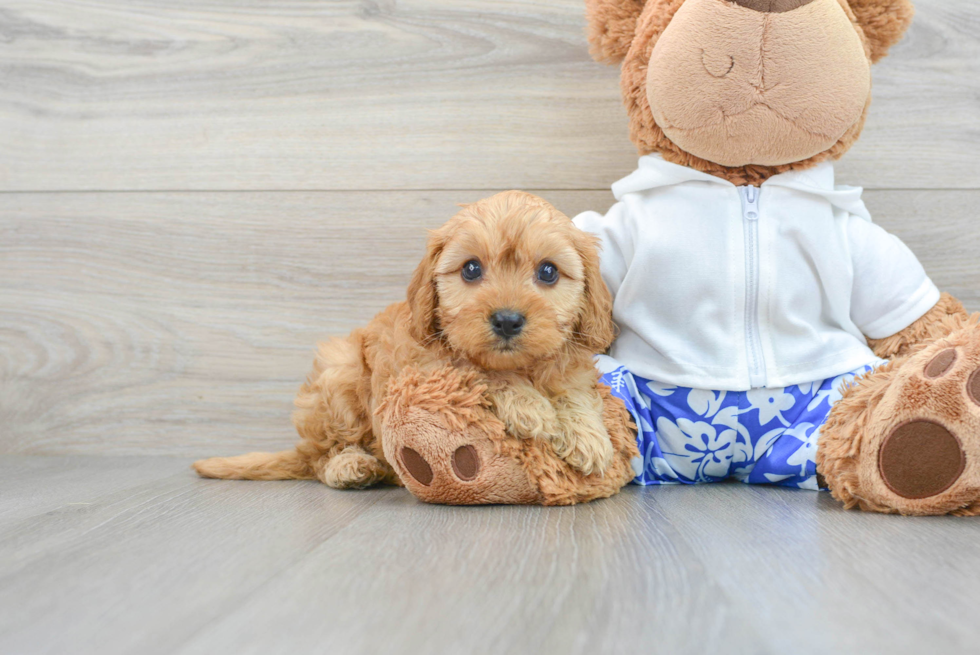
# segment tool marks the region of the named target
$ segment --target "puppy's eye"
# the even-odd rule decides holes
[[[461,275],[464,280],[468,282],[474,282],[480,280],[482,277],[482,268],[480,262],[473,258],[465,263],[462,268]]]
[[[549,262],[544,262],[538,267],[537,276],[538,280],[543,283],[549,285],[554,284],[559,279],[559,272],[556,266]]]

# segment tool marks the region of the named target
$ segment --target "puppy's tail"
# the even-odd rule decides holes
[[[201,477],[210,478],[248,480],[271,480],[314,479],[314,473],[307,461],[295,450],[272,453],[255,452],[233,457],[220,457],[201,460],[194,463],[193,467]]]

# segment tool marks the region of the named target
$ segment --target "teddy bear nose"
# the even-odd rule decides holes
[[[491,326],[495,334],[504,338],[510,338],[519,335],[523,328],[526,320],[524,316],[517,312],[504,310],[495,312],[490,319]]]
[[[790,11],[806,5],[814,0],[730,0],[740,6],[757,11],[765,13],[781,13]]]

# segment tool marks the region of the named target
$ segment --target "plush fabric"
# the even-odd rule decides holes
[[[735,184],[760,184],[770,176],[792,170],[800,170],[829,159],[838,159],[852,146],[862,131],[870,96],[866,100],[861,114],[834,143],[822,151],[800,160],[776,165],[752,164],[728,166],[714,162],[683,149],[666,136],[654,118],[648,98],[647,81],[652,53],[660,38],[685,0],[647,0],[637,15],[637,3],[612,0],[592,0],[590,4],[589,36],[594,54],[599,61],[623,61],[621,84],[624,101],[630,120],[630,135],[640,154],[660,152],[667,160],[727,179]],[[830,0],[836,3],[852,24],[863,46],[868,61],[876,61],[902,37],[910,22],[912,13],[911,4],[906,0]],[[815,0],[806,6],[781,14],[783,19],[799,11],[831,11],[826,0]],[[726,61],[723,54],[708,57],[709,65],[716,69]],[[719,12],[726,10],[723,0],[697,0],[717,2]],[[635,21],[635,34],[629,34],[629,26]],[[732,7],[733,10],[752,11],[743,7]],[[829,95],[836,93],[836,89],[830,89]]]
[[[488,410],[481,393],[474,393],[469,383],[452,368],[424,374],[419,369],[410,369],[391,382],[384,404],[379,408],[384,432],[388,437],[383,441],[385,458],[391,463],[403,483],[421,500],[446,504],[482,504],[493,503],[526,504],[541,502],[541,494],[516,458],[500,454],[490,436],[504,434],[504,424]],[[457,451],[466,452],[467,445],[474,449],[479,475],[467,475],[471,480],[461,485],[459,473],[453,467]],[[409,452],[421,464],[422,474],[412,468]]]
[[[913,20],[914,8],[911,0],[848,0],[850,8],[857,22],[866,36],[870,49],[870,57],[873,64],[886,56],[891,46],[901,40]]]
[[[817,464],[834,496],[849,508],[856,507],[870,511],[911,515],[932,515],[937,514],[978,515],[980,510],[980,405],[971,393],[980,365],[980,330],[977,317],[957,316],[943,321],[945,325],[958,324],[960,328],[937,340],[921,344],[908,355],[857,381],[834,408],[819,441]],[[883,445],[908,425],[921,434],[919,439],[909,439],[912,450],[888,463],[883,456],[888,454]],[[929,484],[937,474],[939,493],[916,498],[889,482],[915,476],[919,484]],[[951,435],[962,456],[963,472],[951,474],[945,441],[935,436],[935,425]],[[951,349],[955,356],[950,365],[930,370],[930,365],[939,355],[945,359]],[[905,465],[905,470],[888,470]]]
[[[405,485],[417,497],[428,502],[461,505],[502,503],[519,504],[569,505],[607,497],[617,492],[635,476],[631,463],[638,455],[629,415],[621,402],[613,398],[605,386],[598,387],[603,401],[602,416],[616,454],[610,466],[603,475],[586,476],[557,457],[547,440],[519,439],[508,434],[499,418],[495,416],[482,394],[473,392],[467,380],[451,369],[425,372],[412,368],[391,383],[384,405],[378,409],[385,431],[384,452]],[[465,453],[471,447],[478,462],[473,480],[461,482],[458,467],[453,468],[460,451]],[[409,470],[403,452],[406,448],[419,453],[432,472],[422,478]]]
[[[737,5],[759,12],[782,13],[794,10],[804,5],[814,1],[815,0],[731,0]]]
[[[836,0],[816,0],[793,11],[770,14],[713,0],[687,0],[678,10],[650,53],[645,90],[652,117],[668,139],[686,152],[723,166],[782,165],[809,159],[833,147],[861,119],[870,98],[870,68],[859,33]]]
[[[597,61],[615,62],[622,59],[628,51],[636,28],[636,21],[643,8],[644,0],[585,0],[589,29],[588,38],[591,45],[590,52]]]

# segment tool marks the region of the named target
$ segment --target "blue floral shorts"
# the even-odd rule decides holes
[[[624,401],[638,427],[637,441],[643,462],[636,462],[636,484],[691,484],[717,481],[732,478],[748,483],[773,484],[818,490],[815,456],[820,430],[835,403],[841,398],[843,385],[871,371],[882,362],[862,367],[856,371],[825,380],[783,388],[764,388],[738,392],[702,390],[665,385],[634,375],[610,356],[600,355],[595,359],[604,384],[610,386],[614,395]]]

